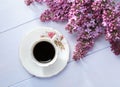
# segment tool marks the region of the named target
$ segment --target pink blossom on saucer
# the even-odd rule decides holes
[[[55,34],[55,32],[48,32],[48,36],[51,38],[53,38],[53,37]]]

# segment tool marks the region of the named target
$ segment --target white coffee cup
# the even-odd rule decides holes
[[[37,41],[32,45],[32,51],[31,49],[32,53],[31,51],[32,55],[32,60],[33,62],[41,67],[47,67],[53,64],[54,64],[57,59],[58,55],[58,49],[54,42],[54,40],[56,36],[56,34],[53,38],[45,37],[44,37]],[[54,49],[55,52],[53,58],[50,58],[53,60],[47,61],[38,61],[37,58],[36,58],[34,53],[33,52],[35,48],[38,43],[43,43],[41,42],[45,42],[52,45]],[[45,54],[47,55],[48,54],[44,53]],[[38,58],[43,58],[41,57],[40,57]],[[48,50],[50,50],[49,48]],[[44,44],[44,46],[45,46],[45,45]],[[41,50],[42,50],[42,49],[41,48]],[[51,52],[50,51],[50,53],[51,53]]]

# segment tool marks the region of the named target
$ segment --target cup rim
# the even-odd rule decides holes
[[[41,39],[37,41],[33,44],[31,48],[32,48],[31,52],[32,56],[32,61],[36,64],[42,67],[46,67],[51,65],[54,64],[57,59],[57,57],[58,51],[56,46],[50,38],[41,38]],[[36,45],[40,42],[44,42],[42,41],[50,42],[48,43],[52,44],[55,50],[55,53],[54,57],[50,62],[46,63],[42,63],[36,60],[36,59],[33,54],[33,50]]]

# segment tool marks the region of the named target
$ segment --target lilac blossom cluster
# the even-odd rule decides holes
[[[103,29],[102,22],[102,16],[101,11],[97,10],[98,9],[93,9],[92,6],[92,4],[94,8],[93,2],[94,4],[94,1],[92,0],[75,0],[72,5],[69,13],[69,18],[66,28],[70,33],[75,32],[77,32],[77,42],[78,42],[75,48],[74,54],[73,57],[75,60],[79,60],[80,58],[84,57],[93,46],[95,42],[96,38],[98,38],[101,34],[102,36],[103,31],[104,27]]]
[[[78,60],[81,58],[83,58],[94,45],[95,42],[97,38],[101,36],[102,34],[106,34],[105,35],[106,40],[110,42],[112,51],[117,55],[119,55],[120,53],[120,46],[119,48],[120,42],[120,4],[115,2],[111,0],[25,0],[26,4],[29,5],[35,1],[41,3],[43,2],[46,3],[49,8],[40,16],[40,20],[44,22],[52,20],[53,21],[57,22],[61,22],[68,21],[67,25],[66,25],[65,29],[71,33],[77,33],[77,43],[75,47],[74,55],[73,56],[74,60]]]
[[[70,3],[65,0],[47,0],[46,3],[49,7],[50,8],[46,10],[40,17],[41,21],[45,22],[46,21],[50,21],[51,20],[56,22],[60,21],[58,22],[63,22],[68,20],[68,14],[72,3],[70,1]]]
[[[57,21],[62,22],[69,20],[68,19],[68,15],[70,8],[72,4],[72,2],[65,0],[25,0],[25,2],[28,6],[29,5],[33,2],[35,1],[41,3],[43,2],[46,3],[49,8],[50,9],[45,10],[45,11],[42,15],[41,13],[40,20],[44,22],[52,20],[52,21],[59,22]]]
[[[106,40],[108,40],[110,42],[111,46],[111,50],[117,55],[119,55],[120,53],[120,3],[114,4],[116,3],[112,2],[111,3],[106,5],[107,7],[103,12],[103,16],[102,14],[104,21],[103,19],[103,24],[105,27],[105,34]]]

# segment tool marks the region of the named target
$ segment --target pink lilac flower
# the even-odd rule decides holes
[[[67,2],[66,0],[58,0],[60,1],[54,0],[46,0],[46,3],[49,7],[50,8],[46,10],[40,17],[41,21],[45,22],[46,21],[50,21],[50,20],[58,22],[58,21],[62,21],[63,22],[68,20],[68,14],[71,6],[71,2]]]
[[[103,20],[105,24],[106,22],[106,27],[105,25],[106,29],[105,32],[106,40],[108,40],[110,42],[111,46],[111,50],[117,55],[119,55],[120,53],[120,3],[116,4],[114,3],[110,3],[110,6],[108,3],[107,9],[104,10],[103,15],[104,20]]]
[[[45,0],[34,0],[37,2],[41,3],[47,1]]]
[[[35,1],[33,0],[26,0],[24,1],[26,5],[29,5]]]
[[[97,10],[94,10],[91,5],[93,4],[93,0],[85,0],[79,1],[81,0],[75,0],[75,1],[71,7],[70,11],[68,23],[66,27],[66,31],[67,29],[70,33],[77,32],[77,42],[78,42],[76,46],[75,45],[75,49],[73,57],[75,60],[79,60],[80,58],[84,57],[93,46],[96,39],[97,38],[101,35],[102,35],[104,31],[104,27],[102,25],[102,12]],[[95,5],[98,6],[100,5]]]
[[[45,11],[42,15],[41,13],[40,20],[44,22],[52,20],[52,21],[56,21],[56,22],[60,21],[61,22],[62,21],[63,22],[68,20],[68,15],[72,2],[71,2],[68,0],[69,1],[65,0],[33,0],[40,3],[44,2],[45,3],[46,3],[49,8],[50,9],[45,10]],[[25,0],[25,2],[29,2],[26,4],[29,5],[34,1],[31,2],[31,0]]]
[[[94,41],[90,40],[86,41],[88,40],[85,41],[84,39],[84,42],[80,41],[78,41],[75,47],[75,49],[73,57],[75,61],[79,60],[79,59],[84,57],[86,53],[87,54],[89,50],[90,49],[93,47],[94,43]]]
[[[74,53],[73,58],[76,60],[80,60],[78,59],[83,58],[94,45],[95,42],[97,38],[101,36],[104,32],[106,40],[110,42],[112,51],[117,55],[119,55],[120,53],[120,14],[120,3],[117,3],[117,4],[112,0],[25,0],[25,2],[28,6],[29,5],[35,1],[39,3],[43,3],[42,2],[46,3],[49,8],[50,9],[45,10],[45,12],[40,16],[40,20],[44,22],[49,21],[61,22],[68,21],[67,25],[66,25],[65,29],[71,33],[76,33],[77,35],[77,44],[76,44]],[[51,34],[50,35],[51,37]]]

